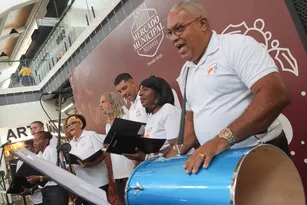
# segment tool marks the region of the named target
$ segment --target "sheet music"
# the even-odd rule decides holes
[[[105,191],[94,186],[74,175],[69,172],[46,161],[38,157],[33,153],[24,148],[19,150],[12,153],[18,157],[23,161],[39,171],[43,173],[61,186],[73,193],[84,199],[89,201],[92,203],[99,205],[111,205],[107,201],[107,197]]]

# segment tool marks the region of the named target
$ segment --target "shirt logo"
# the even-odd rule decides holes
[[[146,131],[144,137],[145,138],[149,138],[149,135],[152,129],[152,127],[151,127],[147,130]]]
[[[217,61],[213,61],[208,67],[207,71],[207,75],[211,75],[212,73],[216,73],[217,69],[217,66],[218,62]]]
[[[136,117],[142,116],[141,115],[141,113],[139,107],[136,111]]]

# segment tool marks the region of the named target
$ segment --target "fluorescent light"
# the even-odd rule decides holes
[[[64,112],[74,105],[75,104],[71,103],[70,104],[66,106],[66,107],[61,110],[61,112]]]
[[[6,53],[2,52],[0,56],[0,60],[7,60],[9,58]]]
[[[20,36],[20,34],[17,30],[16,32],[16,29],[13,28],[10,33],[9,35],[11,35],[9,36],[15,38]]]

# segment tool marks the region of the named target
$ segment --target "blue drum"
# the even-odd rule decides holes
[[[127,182],[126,189],[126,205],[227,205],[231,204],[242,205],[287,205],[292,204],[301,205],[305,205],[305,199],[304,190],[301,179],[296,168],[289,157],[278,148],[270,145],[260,145],[253,148],[245,148],[229,150],[215,157],[208,169],[201,168],[198,174],[185,175],[185,170],[182,166],[189,156],[170,158],[169,159],[163,158],[150,159],[140,164],[134,171]]]

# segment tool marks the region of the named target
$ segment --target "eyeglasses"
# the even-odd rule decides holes
[[[70,122],[70,123],[66,125],[66,129],[67,128],[74,125],[75,124],[80,122],[77,121],[72,121],[74,122]]]
[[[182,34],[190,24],[201,19],[201,17],[200,17],[193,19],[194,20],[188,22],[184,24],[180,24],[175,26],[172,30],[168,30],[167,35],[169,38],[172,37],[173,34],[179,37],[181,34],[182,36]]]

